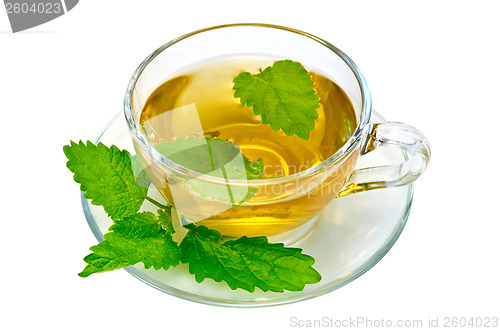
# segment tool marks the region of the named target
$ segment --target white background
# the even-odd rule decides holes
[[[11,34],[6,14],[0,13],[1,208],[0,269],[0,295],[3,306],[0,316],[0,330],[99,330],[110,329],[173,330],[182,328],[212,330],[285,330],[290,328],[290,318],[315,319],[326,317],[347,319],[359,316],[375,319],[414,319],[499,316],[500,242],[498,151],[500,108],[498,98],[500,91],[499,6],[493,1],[293,1],[145,1],[97,1],[85,0],[63,17],[22,33]],[[423,131],[430,140],[433,156],[427,172],[416,182],[413,209],[403,234],[388,255],[365,275],[343,288],[315,299],[284,306],[252,309],[221,308],[194,303],[170,296],[141,283],[123,270],[81,279],[76,275],[84,266],[82,259],[96,241],[88,227],[81,208],[78,186],[66,168],[62,147],[71,140],[92,139],[105,123],[121,109],[125,87],[134,69],[149,53],[172,38],[199,28],[232,22],[263,22],[288,26],[309,32],[329,41],[347,53],[363,71],[370,86],[375,107],[388,119],[409,123]]]

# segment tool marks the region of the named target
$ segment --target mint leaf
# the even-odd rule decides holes
[[[263,175],[264,165],[262,158],[260,158],[254,161],[250,161],[243,154],[245,164],[246,174],[248,180],[261,179]]]
[[[174,162],[194,171],[204,174],[227,179],[252,180],[261,178],[264,165],[262,159],[251,161],[244,155],[236,144],[217,138],[212,139],[208,137],[196,137],[192,136],[185,139],[177,139],[170,143],[164,143],[154,146],[158,151]],[[182,183],[186,189],[197,193],[204,198],[217,200],[233,204],[240,203],[249,199],[257,192],[257,188],[251,187],[233,187],[228,184],[224,185],[211,183],[195,178],[187,178],[183,177],[176,183]]]
[[[222,242],[220,233],[215,230],[211,230],[204,226],[197,226],[189,224],[184,227],[189,230],[180,245],[182,257],[180,262],[189,264],[189,272],[195,275],[196,282],[202,282],[206,277],[218,282],[225,281],[231,289],[241,288],[251,292],[257,287],[264,291],[282,292],[286,290],[293,291],[301,291],[305,285],[319,282],[321,278],[320,274],[313,268],[314,258],[301,253],[301,248],[288,248],[281,244],[269,244],[266,237],[242,237],[236,240]]]
[[[135,179],[136,182],[139,186],[149,188],[149,187],[152,183],[146,172],[145,167],[143,167],[141,163],[137,154],[131,157],[131,163],[132,169]]]
[[[158,211],[158,220],[161,225],[166,232],[166,233],[171,235],[175,233],[173,226],[171,216],[171,206],[168,206],[164,212],[161,208]]]
[[[153,237],[161,232],[162,228],[158,220],[154,214],[150,212],[142,212],[134,215],[126,217],[122,219],[115,220],[113,225],[110,226],[109,230],[121,235],[131,238]]]
[[[174,162],[183,166],[189,169],[203,174],[207,174],[228,165],[232,167],[230,171],[226,171],[228,179],[258,179],[262,178],[263,162],[261,158],[255,161],[251,161],[245,156],[241,152],[240,148],[235,143],[218,138],[200,137],[191,136],[185,139],[180,138],[174,140],[170,143],[164,143],[154,146],[159,152]],[[244,167],[239,168],[231,164],[240,154],[243,157]],[[224,176],[222,172],[213,175]]]
[[[74,180],[81,184],[80,189],[85,192],[84,197],[91,200],[91,204],[103,206],[108,215],[114,220],[135,214],[141,206],[147,194],[147,187],[142,187],[137,184],[131,166],[130,154],[125,150],[120,150],[114,145],[109,148],[100,142],[97,146],[88,141],[86,146],[81,140],[78,144],[71,141],[70,145],[64,146],[63,150],[68,159],[67,165],[68,169],[74,173]]]
[[[88,264],[78,276],[87,277],[93,273],[114,270],[138,263],[143,262],[146,269],[153,267],[156,271],[162,268],[166,270],[171,266],[174,267],[179,264],[180,258],[180,249],[176,242],[173,241],[170,233],[163,229],[155,215],[150,212],[143,212],[118,220],[109,228],[110,232],[104,235],[105,240],[89,249],[94,252],[86,256],[83,260]]]
[[[134,178],[131,160],[129,153],[114,146],[109,148],[100,143],[96,146],[89,142],[85,145],[82,141],[64,147],[64,151],[69,160],[66,166],[75,173],[74,178],[86,192],[84,196],[92,200],[93,204],[102,205],[114,221],[103,241],[89,249],[93,252],[83,259],[88,264],[78,276],[87,277],[94,273],[118,269],[142,262],[145,268],[166,269],[177,266],[180,262],[189,264],[189,272],[195,275],[195,279],[200,282],[209,277],[218,282],[224,281],[233,289],[241,288],[251,292],[257,287],[264,291],[284,292],[284,290],[301,291],[305,285],[319,282],[322,276],[313,268],[314,258],[301,253],[300,248],[287,248],[282,244],[269,244],[266,237],[242,237],[236,240],[222,241],[220,232],[191,224],[185,226],[188,232],[179,246],[172,238],[174,231],[171,215],[171,206],[164,206],[146,196],[147,188],[139,186]],[[238,178],[257,179],[262,178],[263,160],[249,161],[233,143],[218,139],[200,138],[190,138],[183,141],[171,143],[166,150],[175,161],[194,170],[211,174],[223,168],[224,178]],[[158,210],[158,217],[150,212],[137,212],[145,198],[162,208]],[[246,192],[249,199],[255,192],[256,188],[249,188]],[[141,181],[148,187],[151,183],[144,177]],[[237,167],[233,161],[238,158],[242,159]]]
[[[262,115],[262,123],[270,125],[274,131],[282,130],[288,136],[295,135],[304,139],[309,139],[310,131],[315,128],[315,120],[319,118],[316,110],[319,106],[318,96],[312,87],[313,83],[310,76],[300,63],[289,60],[275,61],[275,63],[254,76],[248,72],[243,72],[233,79],[234,98],[239,98],[242,105],[252,107],[255,115]]]

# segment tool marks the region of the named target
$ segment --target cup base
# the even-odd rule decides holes
[[[315,217],[303,224],[298,227],[293,229],[276,235],[268,236],[268,241],[274,243],[282,243],[286,246],[297,246],[299,242],[307,238],[312,232],[317,224],[320,215],[316,215]]]

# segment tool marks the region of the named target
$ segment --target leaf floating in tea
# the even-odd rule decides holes
[[[182,263],[189,263],[189,272],[194,274],[197,282],[202,282],[206,277],[218,282],[225,281],[231,289],[241,288],[253,293],[256,286],[264,291],[282,292],[286,290],[293,291],[302,291],[305,285],[319,282],[321,278],[320,274],[312,267],[315,261],[312,257],[301,253],[302,249],[286,247],[280,243],[268,243],[267,237],[243,237],[221,243],[221,235],[218,231],[209,229],[204,226],[197,226],[190,224],[185,226],[189,231],[181,243]]]
[[[234,97],[239,98],[242,105],[252,107],[255,115],[262,115],[262,123],[270,125],[274,131],[282,130],[288,136],[295,135],[306,140],[309,139],[310,133],[315,127],[315,120],[319,118],[317,110],[319,106],[318,97],[313,87],[313,83],[310,76],[300,63],[289,60],[282,60],[275,63],[254,76],[248,72],[241,72],[233,81]]]
[[[105,240],[90,248],[93,253],[87,255],[84,259],[88,266],[78,275],[85,278],[94,273],[114,270],[138,263],[143,262],[146,269],[153,267],[156,271],[162,268],[166,270],[171,266],[174,267],[179,264],[180,258],[180,250],[178,244],[172,240],[172,232],[165,230],[160,224],[156,216],[150,212],[142,212],[134,215],[125,217],[119,220],[115,220],[114,224],[108,229],[112,231],[104,235]],[[160,217],[167,217],[162,215],[160,210]]]

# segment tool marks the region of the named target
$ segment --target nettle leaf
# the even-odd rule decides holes
[[[189,272],[195,275],[196,282],[202,282],[206,277],[219,282],[224,281],[232,289],[242,288],[252,293],[257,287],[264,291],[282,292],[286,290],[293,291],[302,291],[305,285],[319,282],[321,278],[320,274],[312,267],[315,261],[312,257],[301,253],[302,249],[286,247],[282,244],[268,243],[267,237],[242,237],[238,239],[222,242],[220,233],[215,230],[211,230],[204,226],[197,226],[191,224],[184,226],[189,230],[180,245],[182,255],[181,262],[189,264]]]
[[[140,208],[147,194],[147,187],[142,187],[137,184],[135,178],[131,165],[130,155],[128,151],[119,149],[114,145],[109,148],[100,142],[97,146],[88,141],[86,145],[81,140],[78,144],[73,142],[68,145],[64,146],[63,150],[68,159],[67,165],[68,169],[74,173],[74,180],[80,184],[81,191],[85,192],[84,197],[91,200],[91,203],[95,205],[101,205],[107,213],[112,219],[116,219],[135,214]]]
[[[318,117],[319,98],[314,89],[312,79],[307,71],[300,63],[289,60],[281,60],[254,75],[248,72],[243,72],[233,79],[234,98],[239,98],[242,105],[253,108],[254,115],[261,115],[263,124],[269,124],[274,131],[282,130],[287,136],[296,135],[305,140],[309,139],[310,133],[315,127],[315,121]]]

